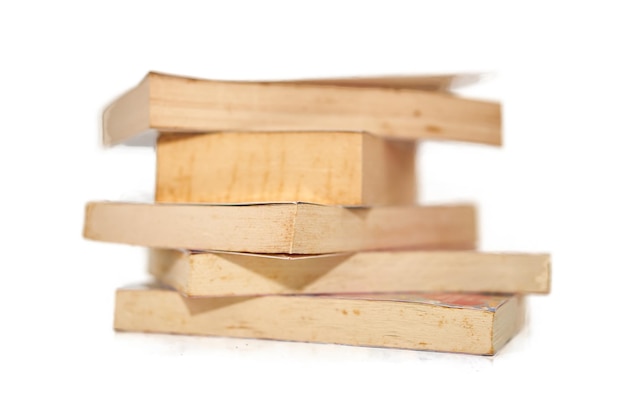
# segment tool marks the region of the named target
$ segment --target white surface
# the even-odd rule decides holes
[[[626,146],[624,111],[625,76],[623,11],[599,1],[585,7],[571,2],[522,2],[511,8],[499,2],[438,2],[398,4],[390,0],[371,7],[363,4],[249,2],[198,6],[190,3],[70,2],[3,2],[0,8],[0,126],[3,130],[0,150],[1,200],[0,218],[3,248],[0,335],[0,400],[57,399],[175,400],[276,399],[302,400],[341,399],[347,400],[442,399],[520,400],[562,396],[623,400],[623,314],[621,302],[626,267],[624,255]],[[146,279],[143,249],[81,240],[83,210],[86,200],[151,196],[155,160],[150,150],[129,148],[99,149],[98,119],[101,108],[122,91],[136,83],[149,70],[220,79],[260,79],[426,72],[495,71],[497,79],[463,93],[499,99],[504,103],[505,147],[501,149],[461,144],[429,144],[423,147],[423,193],[428,201],[476,200],[480,206],[484,250],[548,251],[553,254],[553,294],[531,299],[531,325],[496,358],[378,349],[247,340],[116,334],[111,330],[114,288]]]

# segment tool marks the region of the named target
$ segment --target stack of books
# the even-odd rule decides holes
[[[116,330],[272,339],[494,355],[520,328],[525,317],[524,294],[550,291],[550,258],[548,254],[490,253],[477,252],[477,217],[473,205],[419,205],[417,190],[416,153],[419,140],[454,140],[497,145],[501,143],[500,104],[461,98],[448,92],[455,76],[427,76],[270,82],[223,82],[149,73],[140,83],[109,106],[103,116],[104,144],[155,143],[157,158],[155,203],[90,202],[86,209],[84,236],[88,239],[149,247],[149,270],[156,282],[139,287],[120,288],[116,293],[115,326]]]

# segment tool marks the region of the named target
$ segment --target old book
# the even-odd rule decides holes
[[[472,294],[401,294],[300,296],[277,295],[254,297],[186,298],[174,290],[149,286],[145,287],[120,289],[116,292],[115,325],[116,330],[128,331],[255,338],[425,350],[491,355],[497,352],[520,329],[524,316],[523,299],[518,296],[503,296]]]
[[[546,254],[483,253],[472,251],[418,251],[364,252],[309,256],[267,255],[217,252],[200,252],[154,249],[150,253],[149,270],[159,281],[171,286],[185,295],[193,297],[218,296],[241,296],[267,294],[302,294],[384,292],[434,292],[548,293],[550,288],[550,256]]]
[[[202,250],[215,250],[263,253],[313,254],[379,249],[404,248],[469,249],[476,246],[476,220],[474,207],[467,205],[436,206],[358,207],[352,208],[301,203],[232,205],[192,204],[155,204],[100,202],[92,202],[87,205],[84,230],[84,237],[94,240],[122,243],[158,248],[176,248]]]
[[[157,143],[157,164],[156,201],[178,203],[236,203],[297,201],[336,205],[383,205],[416,204],[415,141],[391,141],[363,133],[347,132],[248,132],[243,133],[177,134],[165,134],[160,136]]]
[[[108,145],[124,142],[143,132],[154,130],[161,132],[261,131],[365,131],[392,138],[457,140],[499,145],[501,141],[501,111],[498,103],[460,98],[446,93],[409,89],[339,86],[305,83],[286,83],[234,82],[203,80],[156,73],[149,73],[138,86],[126,93],[107,108],[103,116],[103,142]]]

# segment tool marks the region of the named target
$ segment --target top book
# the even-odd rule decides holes
[[[106,108],[103,118],[103,141],[106,146],[121,143],[142,143],[139,135],[149,132],[203,133],[213,131],[349,131],[367,132],[392,139],[416,140],[421,139],[455,140],[496,145],[501,145],[501,109],[499,103],[459,98],[445,91],[454,81],[471,81],[472,76],[432,76],[380,77],[271,82],[217,81],[196,79],[150,72],[140,84],[123,95]]]

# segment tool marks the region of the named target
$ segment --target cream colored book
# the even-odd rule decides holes
[[[127,142],[142,133],[152,131],[164,132],[257,131],[363,131],[386,137],[413,140],[420,139],[455,140],[497,145],[501,144],[501,109],[498,103],[460,98],[451,94],[439,92],[397,88],[277,82],[236,82],[195,79],[151,72],[135,87],[108,106],[103,115],[103,142],[107,145]]]
[[[243,133],[177,134],[160,135],[157,144],[156,202],[209,203],[291,202],[298,201],[334,205],[389,205],[416,204],[416,184],[415,163],[416,143],[412,141],[391,141],[363,133],[347,132],[247,132]]]
[[[474,207],[467,205],[436,206],[358,207],[353,208],[301,203],[255,204],[247,205],[177,204],[155,204],[100,202],[92,202],[87,205],[84,230],[84,236],[89,239],[158,248],[232,251],[257,253],[316,254],[381,249],[415,248],[448,249],[470,249],[476,246],[476,219]]]
[[[402,294],[299,296],[276,295],[256,297],[186,298],[174,290],[148,286],[136,288],[119,289],[116,294],[115,329],[125,331],[254,338],[424,350],[490,355],[500,350],[521,327],[524,317],[524,306],[522,297],[472,294],[433,293],[429,294]]]
[[[215,252],[200,252],[154,249],[150,251],[149,270],[156,279],[191,297],[242,296],[269,294],[309,294],[395,292],[434,292],[548,293],[550,289],[550,256],[546,254],[486,253],[471,251],[424,251],[364,252],[309,256],[267,255]]]

